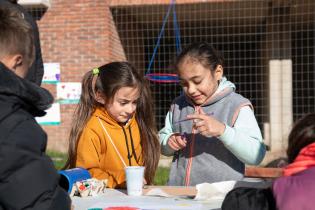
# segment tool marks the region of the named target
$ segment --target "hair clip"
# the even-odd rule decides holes
[[[92,70],[93,74],[94,75],[98,75],[100,71],[99,70],[98,68],[95,68]]]

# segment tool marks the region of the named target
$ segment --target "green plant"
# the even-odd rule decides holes
[[[167,167],[158,167],[154,180],[154,185],[158,185],[161,186],[166,185],[168,180],[169,174],[170,169]]]
[[[46,154],[52,159],[56,169],[59,170],[63,167],[67,159],[67,154],[55,151],[47,151]]]

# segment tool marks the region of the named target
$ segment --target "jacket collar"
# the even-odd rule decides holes
[[[115,127],[120,128],[122,127],[127,128],[136,121],[135,116],[135,114],[130,118],[128,122],[124,125],[119,124],[116,120],[112,118],[110,114],[107,112],[105,108],[101,107],[97,107],[94,112],[93,115],[107,122],[111,127]]]
[[[10,70],[3,64],[0,61],[0,96],[5,97],[6,101],[7,102],[13,105],[16,104],[20,104],[29,110],[38,114],[34,115],[44,115],[43,111],[49,108],[53,102],[53,98],[51,94],[46,90],[31,82],[19,77]]]

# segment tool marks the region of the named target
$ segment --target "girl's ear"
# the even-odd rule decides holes
[[[99,103],[105,105],[105,98],[103,94],[99,91],[96,91],[95,96],[95,100]]]
[[[214,76],[217,81],[221,80],[223,76],[223,69],[222,65],[218,65],[215,70],[214,72]]]

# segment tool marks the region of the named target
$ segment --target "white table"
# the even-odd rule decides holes
[[[220,209],[223,199],[215,199],[204,201],[197,201],[193,199],[193,197],[196,191],[194,187],[180,187],[158,186],[150,186],[149,189],[144,189],[144,196],[127,196],[124,190],[121,191],[112,189],[108,189],[103,193],[95,197],[85,197],[87,198],[73,197],[72,199],[72,203],[74,207],[74,210],[86,210],[90,208],[101,208],[119,206],[123,206],[136,207],[147,210],[189,210],[193,209],[200,210],[205,210]],[[152,196],[148,196],[145,194],[153,188],[158,188],[163,190],[165,192],[171,197]]]

